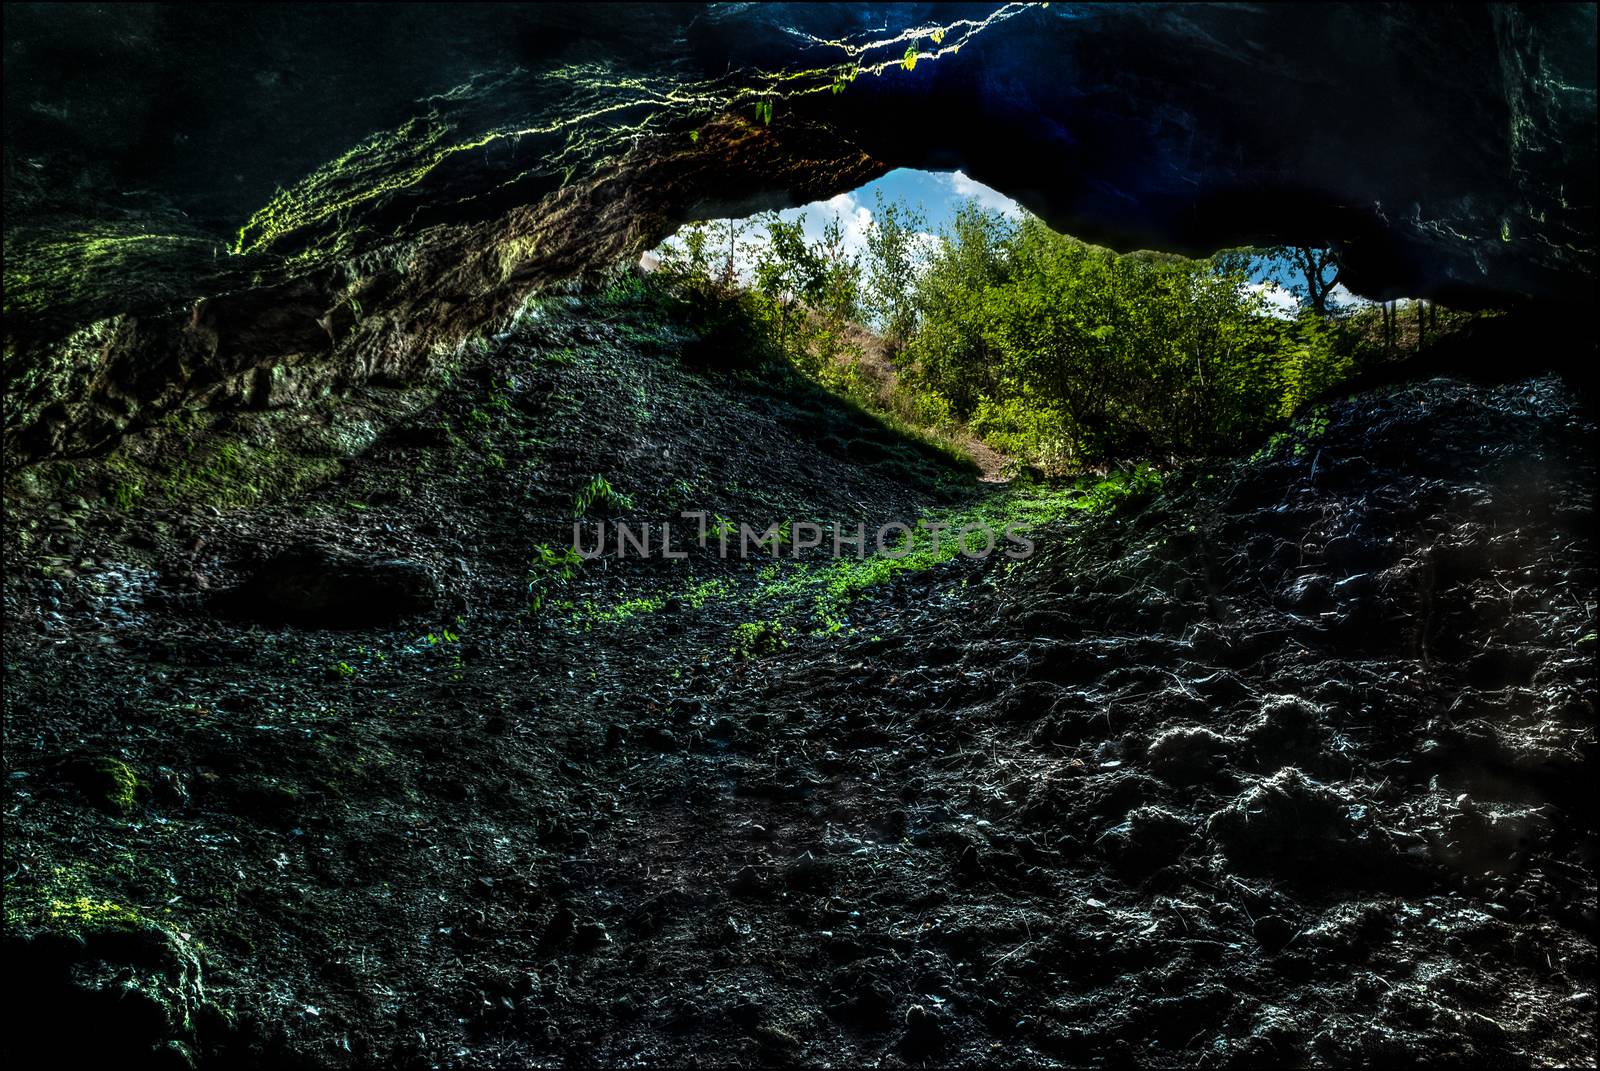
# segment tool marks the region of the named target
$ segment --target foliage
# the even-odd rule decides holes
[[[866,250],[861,304],[875,326],[894,349],[903,346],[916,328],[915,287],[923,266],[920,236],[926,226],[925,218],[902,203],[885,201],[880,192],[876,199],[872,225],[867,229],[865,237]]]
[[[536,613],[544,609],[580,575],[584,559],[571,545],[554,548],[547,544],[541,544],[532,548],[533,556],[528,568],[527,585],[529,608]]]
[[[1244,249],[1202,260],[1145,252],[1121,255],[1056,233],[1035,217],[1010,217],[967,201],[944,232],[930,237],[921,214],[879,197],[860,254],[847,247],[837,218],[809,241],[803,217],[787,221],[773,212],[754,221],[691,225],[670,244],[649,288],[686,321],[716,358],[702,363],[735,369],[781,359],[823,387],[868,409],[898,432],[954,456],[962,439],[974,435],[1011,458],[1054,475],[1147,462],[1162,464],[1237,450],[1284,426],[1301,407],[1372,361],[1398,352],[1393,314],[1386,315],[1379,344],[1370,312],[1342,307],[1322,315],[1338,278],[1338,259],[1323,249]],[[1302,277],[1300,315],[1276,315],[1252,281],[1273,263],[1289,278]],[[1438,313],[1418,307],[1416,332],[1420,337]]]
[[[778,620],[741,623],[735,630],[730,650],[735,657],[743,659],[754,658],[773,653],[788,646],[790,630]]]
[[[1146,253],[1121,255],[1057,234],[1034,217],[1015,221],[968,203],[937,246],[915,289],[919,325],[904,354],[904,374],[917,385],[948,400],[955,415],[995,445],[1051,470],[1067,471],[1113,459],[1170,461],[1233,449],[1290,415],[1301,402],[1346,375],[1351,365],[1316,318],[1282,321],[1266,315],[1238,260],[1197,260]]]
[[[693,339],[683,348],[685,362],[711,370],[740,371],[760,366],[775,354],[759,296],[741,284],[737,267],[750,257],[749,222],[727,220],[714,224],[696,222],[681,229],[672,242],[663,246],[660,267],[650,278],[648,291],[665,318],[690,328]]]
[[[829,392],[849,400],[894,432],[958,467],[971,467],[970,455],[949,432],[948,405],[935,396],[904,391],[886,396],[881,383],[862,373],[863,343],[874,338],[860,323],[901,317],[901,323],[913,324],[909,302],[891,303],[892,278],[908,284],[919,267],[916,229],[922,220],[902,206],[879,206],[892,231],[886,239],[871,235],[862,257],[846,251],[842,224],[836,218],[825,224],[818,240],[807,240],[804,215],[790,221],[770,212],[751,224],[691,224],[663,247],[661,269],[644,277],[643,288],[665,315],[689,326],[696,337],[682,349],[687,362],[704,368],[741,372],[789,366]]]
[[[573,505],[573,517],[578,520],[595,512],[619,512],[632,508],[633,503],[631,497],[615,489],[603,475],[597,474],[575,494]]]

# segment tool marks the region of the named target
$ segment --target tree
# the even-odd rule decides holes
[[[1297,246],[1292,249],[1294,260],[1305,281],[1305,294],[1317,316],[1326,316],[1328,312],[1328,298],[1339,280],[1341,271],[1336,252],[1332,249]]]
[[[861,267],[857,257],[846,252],[841,220],[836,216],[826,223],[820,240],[808,250],[812,273],[806,281],[807,329],[802,346],[817,371],[827,383],[848,370],[836,364],[841,356],[852,358],[849,369],[862,352],[852,339],[852,329],[861,312]]]
[[[924,264],[922,243],[925,218],[901,202],[886,202],[878,192],[872,222],[865,234],[865,285],[863,289],[863,306],[893,350],[902,348],[916,328],[915,287]]]
[[[804,238],[804,214],[787,223],[775,212],[762,217],[767,240],[760,250],[754,269],[754,289],[767,299],[769,314],[776,326],[779,344],[787,345],[801,311],[801,302],[820,268]]]
[[[912,297],[917,330],[900,363],[914,377],[944,397],[962,420],[969,416],[983,395],[992,390],[1001,371],[993,330],[999,319],[991,305],[1008,272],[1007,254],[1016,228],[1001,214],[985,211],[973,200],[958,206],[951,228],[941,234],[925,267],[917,277]]]

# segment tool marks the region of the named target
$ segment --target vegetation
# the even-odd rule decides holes
[[[870,590],[899,577],[929,569],[963,554],[1002,557],[1011,549],[1021,553],[1031,550],[1031,536],[1038,528],[1084,510],[1108,512],[1148,496],[1160,487],[1160,478],[1151,468],[1141,467],[1130,473],[1116,473],[1104,478],[1085,476],[1069,482],[1019,481],[1005,491],[960,508],[935,511],[919,519],[918,526],[898,533],[894,545],[858,558],[843,555],[814,562],[789,562],[787,573],[767,576],[754,601],[780,607],[800,625],[821,633],[845,630],[850,607]]]
[[[583,560],[575,548],[568,546],[553,547],[548,544],[541,544],[532,548],[532,558],[528,569],[527,586],[530,609],[535,612],[542,610],[580,574]]]
[[[630,496],[616,490],[603,475],[597,474],[575,494],[572,511],[574,519],[580,519],[594,512],[610,513],[619,512],[632,508],[632,500]]]
[[[1199,260],[1145,253],[1118,255],[1055,233],[1035,218],[1014,221],[970,204],[959,210],[952,230],[935,246],[915,289],[919,326],[905,348],[904,375],[998,448],[1058,472],[1114,461],[1148,459],[1168,462],[1235,449],[1291,416],[1301,403],[1348,375],[1353,359],[1314,314],[1285,320],[1268,315],[1238,256]]]
[[[735,630],[730,650],[738,659],[750,659],[773,653],[788,646],[788,629],[779,620],[741,623]]]
[[[969,436],[1050,475],[1235,452],[1286,426],[1300,408],[1370,362],[1388,359],[1438,333],[1438,309],[1415,302],[1416,328],[1408,347],[1393,306],[1338,307],[1332,302],[1340,271],[1335,253],[1313,248],[1242,249],[1201,260],[1145,252],[1121,255],[1056,233],[1035,217],[1015,219],[968,202],[944,233],[929,236],[920,214],[880,198],[861,253],[848,251],[836,219],[808,242],[803,221],[778,217],[690,225],[668,247],[650,285],[701,329],[710,364],[726,367],[777,355],[825,387],[875,411],[901,433],[954,450]],[[1285,279],[1299,312],[1274,311],[1254,284],[1264,273]]]

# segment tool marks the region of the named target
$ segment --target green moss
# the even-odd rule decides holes
[[[79,300],[98,287],[111,286],[116,277],[127,273],[130,267],[168,258],[179,251],[204,252],[216,249],[216,242],[199,236],[130,232],[124,234],[80,232],[56,236],[53,240],[30,243],[25,257],[11,259],[4,268],[5,312],[7,316],[44,310],[64,303]]]
[[[79,932],[112,929],[135,929],[146,925],[146,920],[138,911],[112,901],[81,895],[73,899],[51,899],[45,907],[44,915],[49,922],[57,926]]]
[[[134,810],[143,787],[132,769],[121,760],[108,756],[85,756],[67,760],[64,772],[67,780],[79,788],[94,806],[109,814],[125,817]]]
[[[174,450],[154,451],[150,458],[137,458],[123,452],[106,460],[106,497],[120,509],[128,509],[149,498],[164,503],[195,503],[227,508],[246,506],[297,492],[329,479],[340,470],[337,457],[308,454],[279,447],[253,445],[237,438],[197,444],[191,439],[188,454]],[[180,426],[179,435],[193,434]]]
[[[143,496],[143,484],[138,481],[119,480],[112,483],[108,490],[108,496],[119,509],[125,511],[132,509]]]
[[[955,52],[977,34],[1028,9],[1026,5],[1006,5],[983,19],[962,19],[916,32],[938,45],[951,35],[950,44],[923,52],[915,43],[900,51],[901,34],[863,40],[815,42],[828,48],[832,62],[787,70],[748,70],[705,80],[688,80],[660,72],[648,79],[634,78],[603,64],[584,62],[538,71],[536,88],[511,75],[496,84],[497,95],[508,100],[528,91],[542,100],[538,113],[487,127],[469,123],[474,111],[457,106],[484,91],[482,84],[466,83],[435,99],[440,103],[394,127],[374,133],[281,191],[242,225],[229,251],[236,254],[272,250],[289,254],[296,271],[352,250],[359,237],[362,214],[439,178],[439,173],[508,142],[539,145],[541,156],[524,174],[542,174],[573,186],[632,148],[641,133],[675,129],[689,134],[681,151],[694,153],[707,119],[771,126],[778,108],[799,97],[836,93],[861,74],[880,75],[893,68],[912,69],[919,62],[930,63]],[[533,239],[522,237],[506,243],[500,251],[502,273],[507,273],[532,253]],[[553,98],[542,91],[548,85],[561,87]]]

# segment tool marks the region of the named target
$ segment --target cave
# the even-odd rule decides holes
[[[25,1062],[175,1067],[920,1066],[1595,1065],[1595,823],[1583,800],[1595,752],[1596,7],[1592,4],[6,4],[4,450],[6,1054]]]

